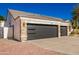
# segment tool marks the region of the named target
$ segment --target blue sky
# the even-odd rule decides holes
[[[72,14],[71,14],[73,9],[76,4],[72,3],[45,3],[47,4],[43,3],[44,4],[38,3],[34,3],[36,4],[30,3],[15,3],[17,4],[13,3],[3,3],[1,4],[0,2],[0,15],[6,16],[7,14],[7,9],[12,9],[19,10],[23,11],[28,12],[39,14],[50,16],[64,19],[67,19],[71,20],[72,18]]]

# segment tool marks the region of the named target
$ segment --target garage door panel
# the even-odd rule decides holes
[[[61,36],[67,36],[67,27],[65,26],[61,26]]]
[[[57,37],[57,26],[45,25],[39,25],[35,24],[31,25],[33,24],[29,25],[29,23],[27,27],[28,29],[27,33],[28,31],[28,39],[37,39],[46,38],[53,37]]]

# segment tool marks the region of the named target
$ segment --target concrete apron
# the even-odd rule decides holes
[[[30,42],[34,44],[43,48],[51,50],[62,53],[67,54],[74,55],[75,54],[79,54],[79,37],[66,37],[68,36],[64,37],[66,36],[59,38],[50,38],[42,39],[32,40],[28,40],[28,42]]]

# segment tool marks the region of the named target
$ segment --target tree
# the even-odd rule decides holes
[[[73,16],[72,25],[75,33],[78,33],[79,29],[79,5],[77,5],[74,9],[72,13]]]
[[[2,16],[0,16],[0,21],[4,21],[6,19]]]

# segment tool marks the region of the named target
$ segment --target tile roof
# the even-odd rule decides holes
[[[18,16],[26,17],[30,18],[41,19],[46,20],[57,21],[64,22],[66,21],[60,18],[57,18],[48,16],[37,14],[27,12],[21,11],[10,9],[9,10],[9,11],[14,18],[16,18]]]

